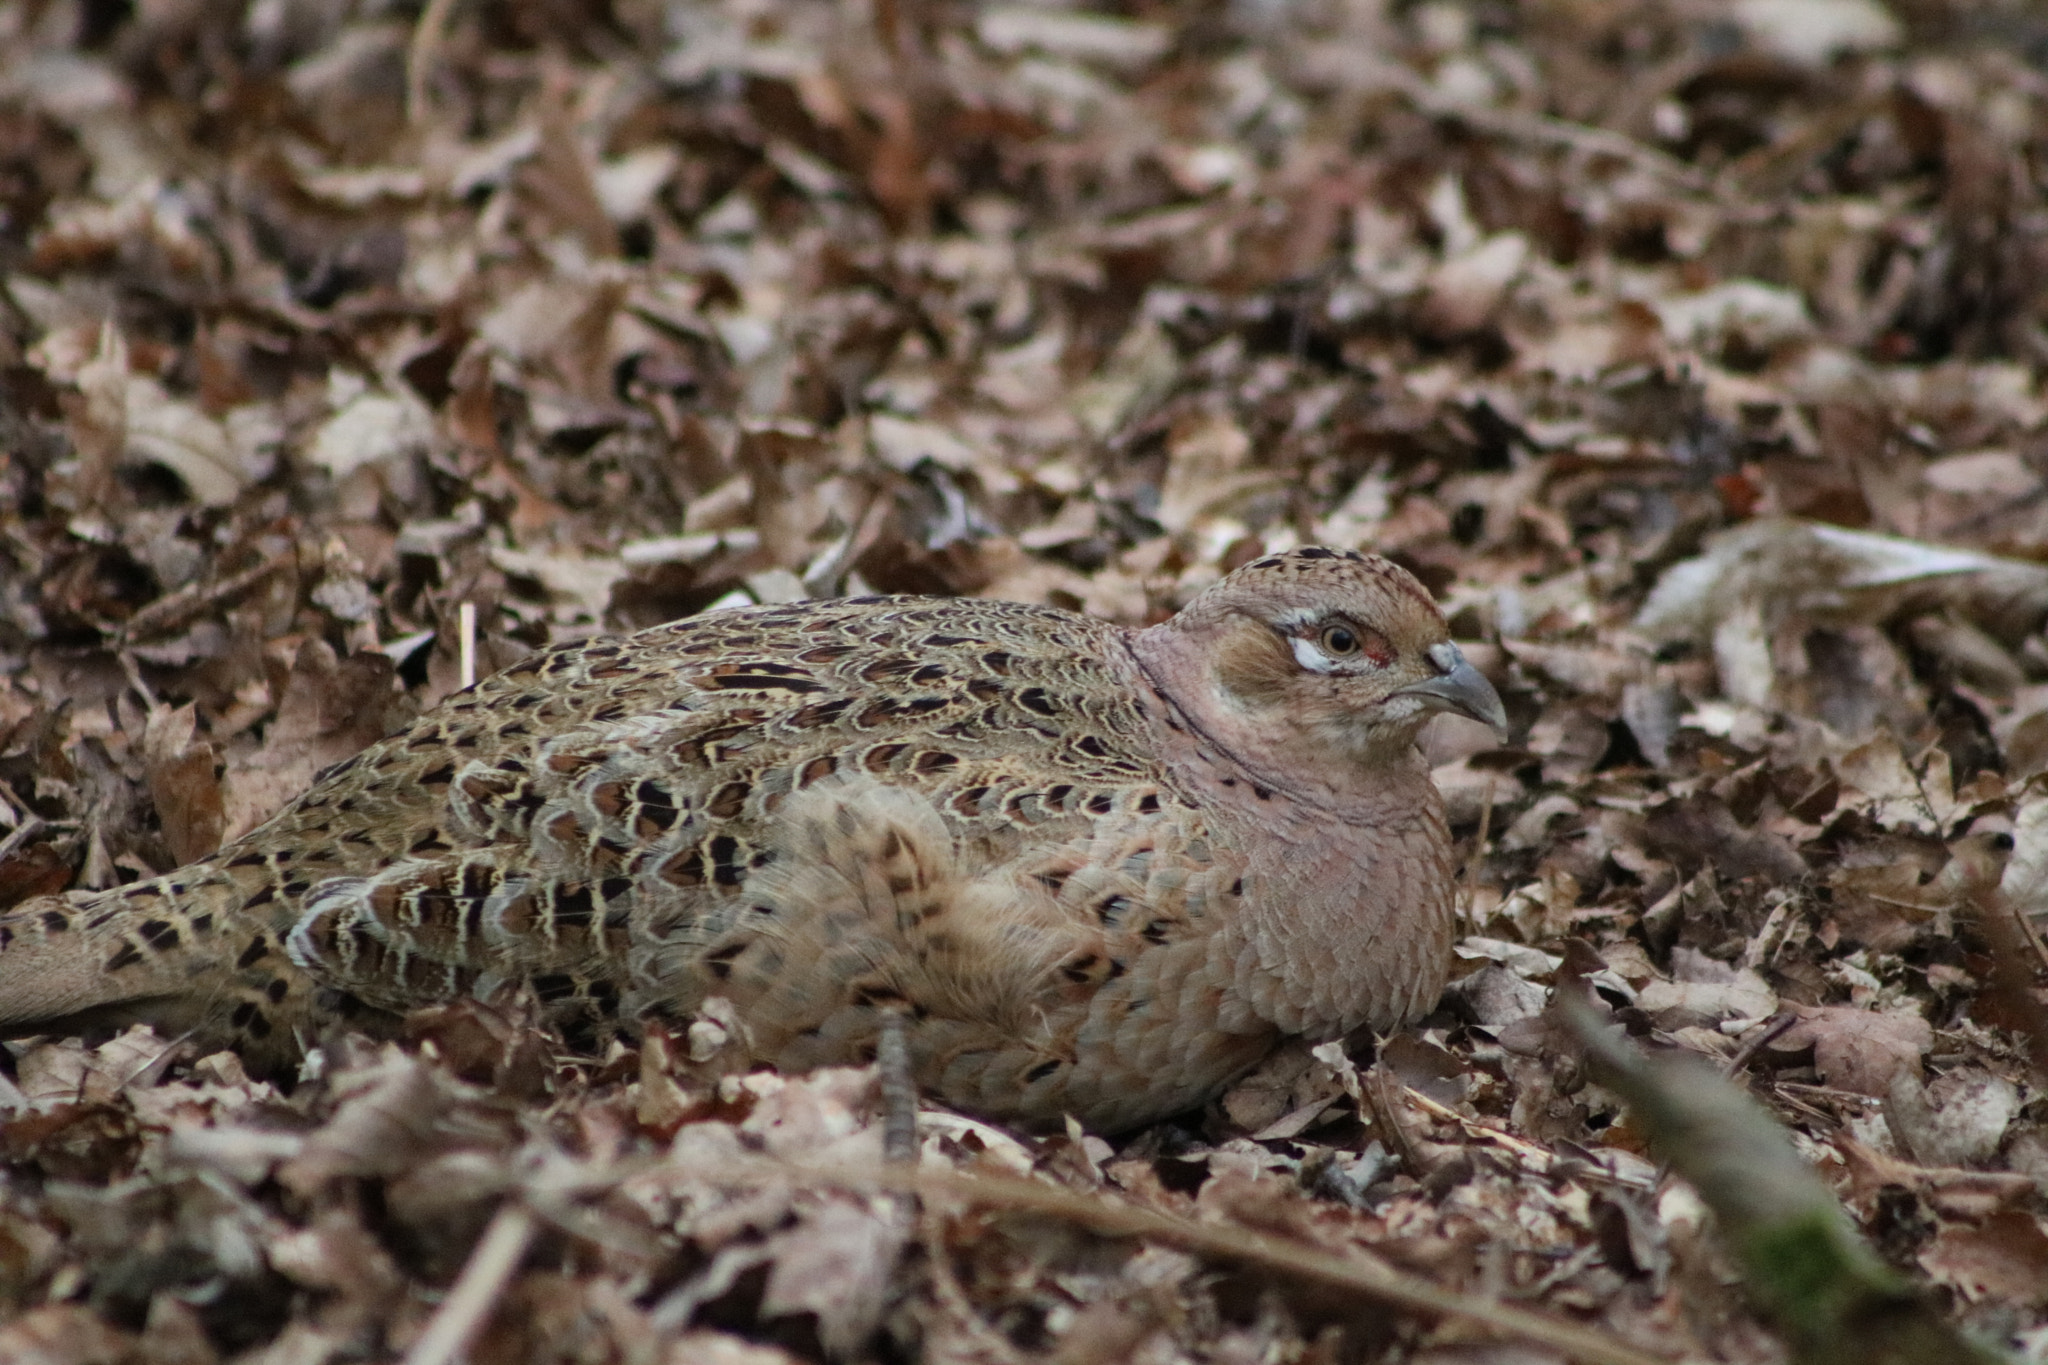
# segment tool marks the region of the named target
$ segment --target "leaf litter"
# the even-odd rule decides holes
[[[1424,739],[1460,838],[1465,930],[1454,987],[1411,1035],[1280,1053],[1206,1110],[1112,1145],[1083,1132],[1031,1140],[927,1108],[915,1180],[884,1168],[870,1074],[751,1075],[728,1064],[729,1020],[581,1057],[504,999],[415,1015],[403,1046],[333,1034],[289,1090],[148,1032],[12,1043],[0,1063],[0,1360],[86,1362],[1025,1360],[1781,1360],[1688,1184],[1645,1156],[1643,1133],[1544,1011],[1554,985],[1580,979],[1633,1035],[1732,1071],[1779,1118],[1883,1260],[1962,1326],[2036,1360],[2048,1351],[2048,1023],[2048,443],[2041,171],[2048,27],[2004,3],[1460,4],[825,6],[766,0],[544,6],[46,3],[0,15],[0,901],[153,875],[251,826],[329,764],[459,686],[458,608],[474,605],[486,670],[540,645],[728,604],[867,591],[993,594],[1147,623],[1258,554],[1317,540],[1389,553],[1435,590],[1515,720],[1509,747],[1447,720]]]

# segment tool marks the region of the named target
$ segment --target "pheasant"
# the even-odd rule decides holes
[[[790,1071],[867,1060],[892,1013],[921,1091],[972,1113],[1033,1128],[1073,1118],[1100,1132],[1122,1131],[1203,1103],[1291,1034],[1320,1040],[1401,1025],[1432,1005],[1447,976],[1453,901],[1451,845],[1441,802],[1414,741],[1424,719],[1447,710],[1503,727],[1500,698],[1451,641],[1434,600],[1404,569],[1354,552],[1309,547],[1259,559],[1212,585],[1166,622],[1138,632],[1058,609],[995,601],[871,597],[719,611],[620,637],[549,648],[442,702],[408,727],[328,770],[264,826],[172,874],[97,893],[38,898],[0,917],[0,1031],[17,1035],[142,1021],[280,1067],[337,1017],[370,1019],[522,982],[561,1021],[684,1017],[724,996],[754,1060]]]

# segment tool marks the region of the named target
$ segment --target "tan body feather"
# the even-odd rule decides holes
[[[1044,1125],[1070,1113],[1101,1130],[1128,1127],[1200,1102],[1289,1035],[1392,1027],[1429,1005],[1443,982],[1450,926],[1449,842],[1436,794],[1417,758],[1402,686],[1446,667],[1406,660],[1443,646],[1442,619],[1404,573],[1383,562],[1314,551],[1264,561],[1201,597],[1171,623],[1137,635],[1068,612],[986,601],[871,599],[726,612],[531,656],[328,772],[270,822],[210,858],[156,880],[95,895],[42,899],[0,918],[0,1026],[57,1027],[140,1018],[278,1062],[337,1011],[396,1011],[523,979],[563,1018],[687,1014],[713,994],[731,1000],[759,1060],[792,1070],[869,1056],[884,1009],[905,1012],[916,1077],[928,1093],[988,1116]],[[1307,667],[1286,623],[1328,606],[1402,658],[1356,676]]]

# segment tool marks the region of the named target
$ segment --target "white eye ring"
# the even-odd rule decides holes
[[[1336,670],[1337,663],[1310,640],[1299,636],[1291,637],[1292,652],[1302,668],[1315,673],[1330,673]]]

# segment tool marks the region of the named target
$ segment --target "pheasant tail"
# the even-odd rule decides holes
[[[32,1030],[72,1033],[147,1021],[169,1036],[193,1030],[215,1040],[231,1040],[257,1062],[286,1060],[299,1050],[303,1029],[319,1006],[314,982],[290,960],[283,941],[290,914],[281,905],[277,923],[256,902],[274,898],[275,891],[245,886],[224,862],[225,854],[165,876],[107,891],[39,897],[0,917],[0,1033],[16,1035]]]

